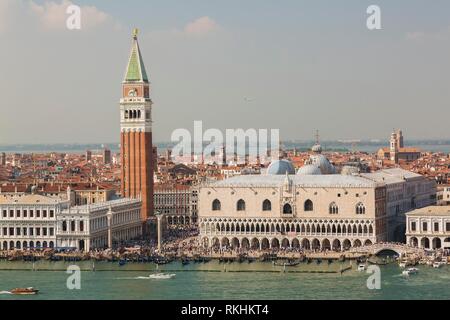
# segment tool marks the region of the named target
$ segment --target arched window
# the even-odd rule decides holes
[[[245,211],[246,209],[246,205],[244,200],[240,199],[239,201],[238,199],[237,206],[237,211]]]
[[[329,206],[329,214],[338,214],[338,210],[339,212],[337,204],[334,202],[332,202]]]
[[[292,214],[292,207],[291,205],[287,203],[287,205],[286,203],[283,207],[283,214]]]
[[[217,199],[215,199],[212,203],[212,210],[215,211],[220,211],[221,209],[221,202]]]
[[[313,203],[312,201],[308,199],[308,200],[305,201],[304,206],[304,211],[313,211]]]
[[[364,204],[360,202],[360,204],[359,202],[356,206],[356,214],[365,214],[365,208]]]
[[[268,199],[267,199],[263,201],[263,211],[270,211],[272,210],[271,203]]]

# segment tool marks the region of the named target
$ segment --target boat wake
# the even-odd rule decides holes
[[[170,279],[176,276],[176,274],[165,274],[159,273],[157,274],[152,274],[148,276],[127,277],[117,278],[119,280],[141,280],[160,279]]]
[[[13,294],[9,291],[0,291],[0,294]]]

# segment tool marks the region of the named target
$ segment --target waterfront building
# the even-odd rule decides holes
[[[62,200],[58,197],[51,197],[40,195],[34,193],[32,194],[20,194],[13,196],[0,196],[0,245],[2,250],[33,248],[52,248],[56,247],[57,236],[56,231],[56,225],[57,217],[63,210],[69,206],[69,200]]]
[[[321,160],[309,165],[311,170],[300,170],[293,175],[291,166],[284,161],[272,163],[266,175],[237,176],[202,187],[199,194],[199,215],[200,239],[203,245],[211,247],[242,247],[258,249],[286,247],[293,247],[309,249],[327,249],[338,250],[390,240],[396,225],[392,223],[392,210],[399,215],[409,210],[434,203],[436,194],[435,184],[427,179],[400,169],[386,170],[372,174],[331,174],[333,170],[327,161]],[[326,170],[327,174],[322,174],[322,169]]]
[[[161,184],[156,184],[154,191],[154,200],[155,212],[163,214],[166,220],[165,223],[169,226],[179,226],[188,225],[196,223],[197,219],[198,187],[196,187],[185,185]]]
[[[141,201],[137,199],[121,198],[105,202],[88,205],[70,207],[60,212],[57,216],[57,246],[63,248],[73,248],[80,250],[88,251],[94,249],[112,248],[124,241],[141,238],[142,234],[141,212]]]
[[[80,250],[87,250],[98,248],[110,247],[121,242],[141,237],[142,233],[141,210],[141,199],[120,198],[97,203],[78,206],[70,206],[74,203],[72,190],[68,187],[66,197],[37,194],[37,187],[32,187],[31,193],[18,193],[14,195],[6,194],[0,195],[0,249],[5,250],[35,248],[74,248]]]
[[[436,204],[436,195],[437,191],[436,187],[436,183],[433,179],[429,179],[419,174],[398,168],[392,168],[377,171],[370,173],[362,173],[360,176],[371,180],[386,186],[386,217],[388,240],[395,242],[405,242],[406,220],[405,213],[415,209],[424,207]]]
[[[153,215],[153,186],[154,156],[152,142],[152,101],[150,98],[150,85],[143,61],[138,42],[137,33],[136,29],[133,34],[131,51],[122,86],[122,98],[120,99],[121,155],[121,188],[122,196],[126,197],[142,199],[141,219],[144,221],[149,217]]]
[[[401,129],[396,131],[392,132],[390,140],[390,145],[391,146],[379,149],[376,156],[380,159],[388,159],[394,163],[399,163],[399,161],[411,162],[416,160],[421,157],[421,152],[419,149],[412,147],[405,147],[404,144],[403,135]]]
[[[450,206],[431,206],[415,210],[406,214],[407,220],[407,228],[406,232],[407,244],[424,249],[450,249]]]

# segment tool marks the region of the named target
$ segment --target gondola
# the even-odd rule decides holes
[[[183,267],[185,265],[187,265],[191,262],[187,259],[182,259],[181,264],[182,262]]]

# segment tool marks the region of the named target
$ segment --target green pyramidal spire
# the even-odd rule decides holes
[[[137,38],[138,30],[134,28],[133,33],[133,39],[131,51],[129,60],[128,65],[126,71],[124,82],[148,82],[148,78],[147,75],[140,50]]]

